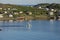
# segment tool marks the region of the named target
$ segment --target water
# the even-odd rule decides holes
[[[50,20],[51,21],[45,20],[31,20],[29,21],[21,21],[23,22],[19,21],[10,21],[12,22],[8,21],[0,21],[0,29],[2,29],[2,31],[0,31],[0,40],[60,40],[60,21],[56,21]]]

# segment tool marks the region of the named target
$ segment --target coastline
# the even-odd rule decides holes
[[[13,20],[48,20],[48,16],[40,15],[42,16],[34,16],[36,17],[32,16],[24,16],[15,18],[11,17],[13,18],[6,17],[8,18],[0,18],[0,21],[4,21]]]

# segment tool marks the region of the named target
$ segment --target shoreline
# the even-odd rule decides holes
[[[10,17],[6,18],[0,18],[0,21],[4,21],[15,20],[13,21],[18,20],[48,20],[49,19],[48,16],[45,16],[41,15],[43,16],[34,16],[36,17],[30,16],[26,16],[14,18],[8,18]]]

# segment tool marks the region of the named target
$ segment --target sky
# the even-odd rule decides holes
[[[10,4],[14,4],[23,5],[35,5],[41,3],[60,3],[60,0],[0,0],[0,3]]]

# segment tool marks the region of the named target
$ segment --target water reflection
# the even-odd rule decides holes
[[[33,21],[29,20],[27,23],[26,27],[28,30],[29,31],[30,31],[32,26],[31,22]]]
[[[50,23],[53,24],[54,20],[52,19],[50,19]]]
[[[50,25],[49,23],[50,31],[55,33],[56,35],[58,33],[59,35],[60,31],[60,21],[56,20],[58,21],[54,20],[50,20]]]
[[[9,20],[9,22],[13,22],[13,20]]]
[[[28,39],[33,40],[51,40],[49,39],[54,40],[60,40],[60,22],[58,21],[54,21],[52,20],[48,21],[42,20],[44,21],[38,20],[31,20],[33,21],[29,20],[31,21],[21,21],[23,22],[17,21],[11,21],[13,22],[5,21],[0,21],[0,29],[2,29],[2,31],[0,33],[0,39],[5,40],[16,40],[14,39],[18,40],[22,40],[20,39],[25,40],[23,39],[28,40],[30,40]],[[7,27],[4,26],[8,25],[7,26]],[[12,26],[12,27],[11,28],[11,26]]]
[[[60,22],[59,21],[49,20],[51,21],[47,21],[43,20],[45,21],[38,20],[34,21],[35,20],[23,21],[15,21],[9,20],[11,21],[0,21],[0,29],[6,30],[9,31],[7,30],[16,31],[38,31],[51,32],[59,32],[60,30]]]
[[[27,21],[23,21],[17,20],[18,21],[10,20],[8,21],[0,21],[0,28],[7,31],[9,30],[13,31],[11,30],[16,30],[14,31],[19,30],[23,30],[30,31],[32,26],[31,23],[32,21],[31,20]]]
[[[53,32],[54,32],[54,20],[50,19],[50,31]]]

